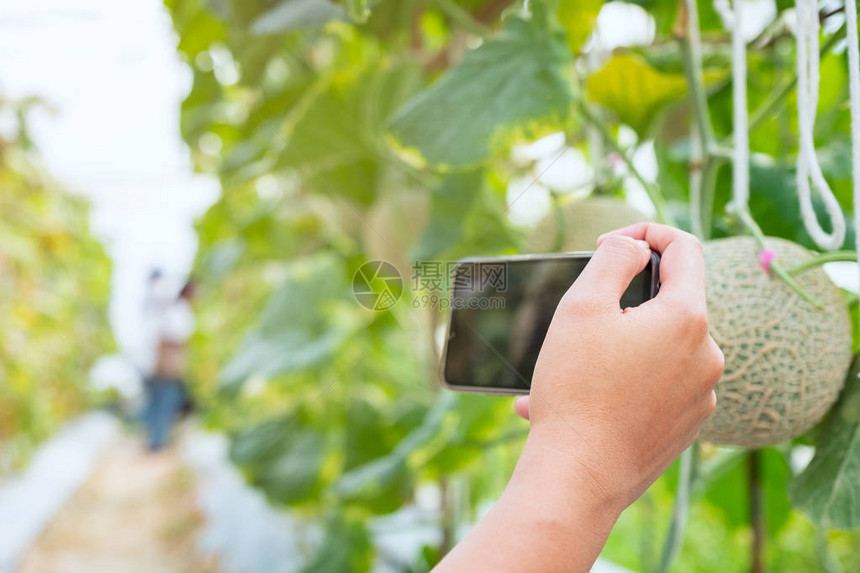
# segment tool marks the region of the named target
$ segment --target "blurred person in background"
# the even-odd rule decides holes
[[[155,348],[155,360],[152,375],[147,381],[148,395],[148,405],[146,411],[147,443],[149,450],[155,452],[164,448],[168,443],[172,428],[179,415],[189,403],[184,380],[186,372],[187,352],[187,343],[195,329],[195,320],[191,304],[196,288],[193,282],[189,280],[182,288],[176,298],[159,311],[158,317],[157,344]]]
[[[141,317],[142,333],[140,344],[136,349],[134,361],[144,381],[147,391],[155,369],[162,317],[164,310],[171,304],[173,297],[164,275],[160,269],[154,267],[147,278]]]

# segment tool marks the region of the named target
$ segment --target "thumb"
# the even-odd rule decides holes
[[[577,300],[604,301],[617,304],[635,276],[641,272],[650,259],[650,247],[646,241],[633,239],[619,234],[612,234],[605,237],[600,243],[595,253],[569,291],[569,295]]]
[[[529,420],[529,396],[521,396],[515,399],[514,405],[514,409],[517,415],[521,417],[526,420]]]

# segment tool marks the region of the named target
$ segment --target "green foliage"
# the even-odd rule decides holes
[[[325,538],[322,545],[311,562],[301,569],[300,573],[325,573],[335,571],[348,571],[358,573],[369,571],[371,566],[373,553],[370,536],[366,526],[358,521],[349,521],[339,516],[330,519],[327,525]]]
[[[585,42],[591,34],[596,24],[598,14],[603,4],[602,0],[559,0],[557,8],[557,17],[560,23],[566,29],[568,45],[572,53],[576,54],[580,52]]]
[[[179,37],[178,50],[193,72],[193,85],[182,106],[180,128],[198,168],[220,177],[224,195],[196,224],[201,247],[195,268],[203,283],[198,330],[193,346],[196,388],[210,425],[230,433],[233,457],[250,482],[326,531],[305,571],[366,571],[379,556],[368,521],[413,504],[418,486],[465,482],[462,508],[445,507],[438,526],[451,538],[454,526],[476,518],[477,508],[498,496],[517,459],[528,424],[513,417],[508,400],[443,393],[437,382],[439,309],[422,306],[422,291],[408,288],[390,311],[373,313],[354,302],[348,289],[356,269],[375,256],[371,238],[380,235],[394,257],[446,262],[466,255],[519,252],[526,229],[511,222],[509,203],[519,201],[513,181],[535,180],[523,198],[552,186],[548,157],[534,162],[511,149],[554,131],[593,165],[595,176],[577,191],[621,198],[636,185],[619,160],[654,146],[658,184],[647,190],[690,229],[690,173],[701,169],[713,217],[704,217],[704,235],[718,237],[744,232],[725,209],[730,197],[732,116],[728,34],[709,0],[697,2],[705,45],[702,93],[719,156],[694,166],[690,128],[696,111],[683,35],[685,13],[674,0],[636,1],[655,21],[653,45],[617,49],[597,64],[584,54],[603,2],[555,0],[524,2],[469,1],[325,0],[238,1],[166,0]],[[849,570],[858,570],[855,532],[822,532],[789,502],[789,484],[794,482],[792,502],[824,526],[850,527],[852,442],[859,416],[845,405],[824,424],[815,462],[797,479],[788,465],[794,443],[760,452],[769,548],[765,557],[775,571],[807,571],[819,567],[824,546]],[[762,115],[751,131],[751,212],[766,234],[813,246],[799,216],[794,178],[797,137],[794,90],[782,88],[794,75],[793,39],[778,28],[750,43],[748,92],[752,116]],[[747,570],[750,531],[746,452],[703,447],[687,529],[674,571]],[[845,56],[840,52],[824,56],[816,137],[823,169],[848,215],[852,209]],[[673,467],[622,518],[603,554],[635,570],[651,570],[657,565],[678,479]],[[402,213],[390,206],[430,205],[427,216],[389,215],[395,233],[370,222],[375,213]],[[404,570],[427,571],[448,547],[422,547]],[[222,145],[216,154],[200,142],[215,139]],[[779,17],[792,6],[778,2]]]
[[[442,170],[459,169],[473,167],[516,143],[549,134],[563,125],[568,113],[570,97],[564,70],[570,60],[562,34],[547,26],[537,14],[528,21],[515,16],[509,17],[502,32],[468,54],[430,87],[411,100],[391,119],[390,126],[394,145],[406,160],[419,166],[430,165]]]
[[[98,356],[110,350],[113,344],[107,319],[107,307],[110,279],[110,263],[102,247],[91,235],[89,227],[89,206],[83,199],[66,193],[40,168],[29,152],[29,140],[20,136],[10,141],[0,139],[0,245],[0,348],[0,476],[24,464],[34,446],[57,430],[59,425],[87,407],[91,397],[87,388],[89,370]],[[26,109],[18,110],[21,134],[26,132]],[[0,101],[0,107],[7,108],[10,104]]]
[[[242,431],[235,436],[232,443],[230,454],[233,461],[243,466],[250,475],[252,483],[261,487],[271,499],[278,503],[291,504],[306,500],[318,491],[325,452],[325,435],[311,427],[303,420],[301,411],[295,411],[279,418]]]
[[[815,523],[824,528],[850,529],[860,525],[860,511],[857,473],[860,466],[860,448],[856,442],[860,431],[860,384],[858,380],[858,362],[855,358],[855,363],[848,375],[845,388],[839,402],[824,424],[818,439],[816,454],[809,466],[797,477],[792,488],[792,499],[795,505],[806,513]]]
[[[445,177],[440,186],[433,190],[429,222],[413,252],[413,260],[431,260],[461,243],[467,231],[465,223],[467,218],[474,208],[484,188],[482,171],[475,171],[459,174],[452,174]]]
[[[602,105],[616,114],[620,120],[641,134],[647,134],[648,128],[657,118],[657,113],[668,104],[678,101],[686,95],[687,85],[683,75],[663,73],[654,69],[642,58],[635,55],[623,54],[614,56],[603,69],[588,78],[586,86],[588,97],[593,101]]]
[[[269,376],[310,368],[328,359],[348,334],[351,326],[326,315],[327,305],[330,314],[334,304],[345,299],[348,293],[341,265],[336,259],[324,256],[293,262],[286,271],[287,276],[267,304],[260,321],[239,347],[231,360],[225,365],[221,374],[222,387],[235,388],[254,374]]]

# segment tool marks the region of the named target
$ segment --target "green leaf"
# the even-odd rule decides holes
[[[796,477],[791,488],[791,499],[794,506],[807,514],[814,523],[824,528],[848,529],[860,526],[860,382],[857,375],[860,362],[856,357],[848,375],[845,388],[838,402],[826,419],[822,427],[814,458],[806,469]]]
[[[513,441],[524,440],[527,433],[527,424],[511,416],[511,406],[504,400],[497,400],[490,396],[472,395],[461,395],[451,416],[453,420],[448,443],[426,463],[426,471],[432,476],[440,476],[449,475],[487,458],[487,446],[500,439]]]
[[[536,138],[561,129],[567,117],[571,97],[565,72],[571,58],[562,33],[548,28],[543,19],[535,16],[529,22],[511,15],[500,34],[487,40],[435,83],[410,101],[394,115],[389,124],[391,144],[404,159],[420,166],[431,165],[441,170],[465,169],[480,164],[494,154],[505,150],[518,141]]]
[[[420,68],[412,61],[389,66],[376,61],[362,69],[351,67],[320,79],[316,85],[309,88],[302,101],[297,103],[291,116],[286,119],[282,128],[283,136],[275,141],[281,145],[284,139],[288,142],[279,156],[277,167],[292,167],[304,174],[308,186],[316,192],[337,195],[370,204],[378,190],[382,175],[381,160],[391,158],[382,137],[384,119],[418,88],[421,76]],[[356,44],[355,49],[371,50],[365,44]]]
[[[576,54],[580,53],[582,47],[592,32],[597,21],[597,17],[603,4],[603,0],[560,0],[556,12],[559,21],[567,31],[567,40],[571,53]]]
[[[604,68],[589,77],[586,83],[586,91],[590,100],[612,111],[622,123],[629,125],[641,135],[646,135],[661,109],[684,98],[687,92],[686,80],[682,74],[663,73],[650,66],[643,57],[635,54],[619,54],[612,57]]]
[[[324,434],[314,429],[293,431],[288,442],[277,452],[277,456],[261,471],[254,476],[254,484],[263,489],[269,498],[279,503],[292,504],[314,499],[321,481],[320,476],[326,452]]]
[[[252,24],[250,29],[253,34],[262,35],[317,28],[332,20],[343,20],[346,16],[344,11],[341,7],[326,0],[283,0],[280,4],[258,17]]]
[[[439,434],[446,414],[456,406],[458,398],[454,393],[443,393],[439,398],[433,408],[427,412],[421,424],[404,437],[389,454],[344,473],[336,483],[334,489],[340,495],[346,498],[368,497],[378,495],[386,488],[391,486],[405,471],[411,456],[429,444]]]
[[[212,124],[217,119],[217,103],[223,94],[222,89],[213,72],[205,72],[195,69],[193,73],[193,84],[190,92],[181,105],[180,131],[184,140],[191,146],[196,147],[197,141],[201,135],[210,129]]]
[[[794,167],[774,163],[770,157],[760,154],[754,154],[750,161],[750,212],[766,235],[785,238],[812,249],[817,249],[803,223],[797,196]],[[720,171],[717,181],[715,214],[723,213],[731,195],[731,168],[725,168]],[[827,212],[819,195],[813,194],[813,205],[820,222],[827,222]],[[848,228],[843,248],[851,248],[854,244],[854,231],[851,218],[847,217]],[[823,161],[823,167],[828,166]]]
[[[226,239],[213,244],[205,257],[205,260],[202,266],[205,270],[208,279],[218,281],[223,280],[236,266],[240,261],[245,252],[245,245],[243,241],[235,239]]]
[[[746,527],[749,523],[749,459],[748,454],[737,457],[727,457],[727,465],[720,469],[721,475],[709,483],[704,498],[725,515],[728,524],[735,528]],[[760,486],[763,490],[764,498],[765,521],[768,532],[772,535],[776,534],[787,522],[791,512],[791,508],[788,497],[788,484],[791,474],[789,466],[781,452],[773,448],[759,449]]]
[[[298,260],[289,267],[286,279],[270,299],[256,326],[246,337],[238,350],[221,372],[220,383],[223,389],[235,390],[249,377],[255,374],[267,376],[301,370],[326,362],[350,331],[344,324],[335,324],[322,309],[333,301],[345,299],[349,292],[342,263],[328,254]]]
[[[207,10],[201,9],[188,21],[182,31],[177,49],[193,60],[196,55],[207,49],[214,43],[222,40],[225,35],[225,26],[221,21],[214,17]]]
[[[430,260],[462,241],[466,231],[464,223],[482,189],[483,183],[483,171],[478,170],[459,174],[451,174],[445,177],[439,187],[434,190],[431,201],[430,219],[421,237],[413,250],[412,257],[415,261]]]
[[[280,503],[291,504],[311,499],[316,492],[320,483],[322,467],[326,452],[325,434],[314,428],[307,426],[301,412],[296,411],[284,416],[264,422],[240,432],[233,437],[230,450],[231,460],[244,468],[249,475],[252,484],[263,489],[269,498]]]
[[[372,554],[372,542],[370,533],[363,522],[356,520],[349,520],[344,516],[340,515],[329,519],[326,528],[324,540],[311,562],[304,566],[299,573],[324,573],[339,572],[362,573],[370,570]]]

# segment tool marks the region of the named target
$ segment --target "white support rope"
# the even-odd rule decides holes
[[[722,18],[726,27],[730,29],[732,37],[732,72],[733,94],[733,136],[734,140],[733,159],[733,208],[747,210],[749,197],[749,161],[750,155],[748,126],[746,46],[741,30],[743,0],[735,0],[731,10],[725,0],[715,0],[714,6]]]
[[[702,213],[703,209],[702,204],[703,166],[705,150],[702,141],[704,134],[699,133],[699,128],[695,116],[691,118],[690,140],[691,144],[691,167],[689,177],[691,226],[694,235],[701,239],[706,235],[703,226]],[[704,88],[704,83],[702,77],[702,50],[697,1],[693,0],[685,0],[687,11],[687,34],[690,56],[690,77]],[[705,112],[700,110],[706,116],[705,121],[711,121]],[[707,107],[706,95],[704,106]]]
[[[845,0],[845,5],[848,49],[849,79],[852,146],[852,169],[854,197],[855,247],[860,254],[860,211],[860,45],[858,45],[858,18],[856,0]]]
[[[837,200],[823,174],[816,153],[814,141],[814,125],[817,111],[820,75],[819,68],[819,20],[816,0],[796,0],[797,78],[797,98],[799,141],[796,169],[797,189],[804,226],[814,241],[820,248],[830,250],[840,248],[844,242],[846,227],[844,216]],[[824,231],[820,225],[812,204],[810,178],[813,185],[824,202],[832,227],[831,234]]]

